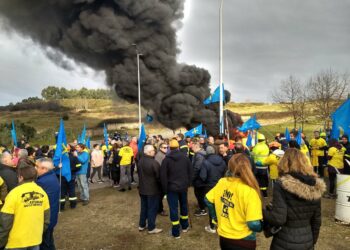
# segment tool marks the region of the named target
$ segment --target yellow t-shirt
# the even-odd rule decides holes
[[[134,154],[132,148],[129,146],[125,146],[121,148],[119,152],[119,156],[121,157],[120,165],[123,166],[130,165],[132,163],[132,159],[134,156]]]
[[[22,248],[41,244],[44,225],[44,211],[50,208],[48,197],[43,189],[33,182],[28,182],[20,185],[13,189],[7,196],[1,212],[14,215],[14,220],[12,228],[10,232],[6,248]]]
[[[328,161],[328,165],[335,167],[338,169],[343,169],[344,167],[344,158],[345,150],[346,150],[343,146],[340,150],[334,147],[331,147],[328,151],[328,156],[332,156],[331,160]]]
[[[216,186],[207,193],[206,197],[208,201],[215,204],[215,209],[218,221],[218,234],[223,237],[231,239],[242,239],[254,233],[248,228],[247,222],[251,221],[262,220],[262,204],[258,193],[252,188],[245,184],[238,178],[227,177],[219,180]]]
[[[280,159],[279,157],[278,157],[274,154],[270,154],[265,160],[263,163],[265,165],[269,165],[270,179],[274,180],[278,178],[278,163]]]
[[[0,187],[4,184],[4,181],[0,175]],[[0,206],[3,204],[1,199],[0,200]],[[0,189],[0,190],[1,190],[2,189]],[[1,197],[1,194],[0,196]]]
[[[105,156],[107,150],[107,146],[105,145],[104,144],[101,148],[102,151]],[[111,146],[113,145],[108,145],[108,151],[111,151],[113,147]]]

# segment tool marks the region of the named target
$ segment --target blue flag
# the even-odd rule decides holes
[[[289,129],[287,128],[286,127],[285,133],[285,137],[287,142],[289,142],[291,140],[290,135]]]
[[[239,131],[243,132],[247,132],[249,130],[257,130],[262,127],[261,126],[257,121],[256,115],[254,115],[254,116],[250,118],[244,123],[243,124],[239,129]]]
[[[152,116],[147,113],[146,118],[147,122],[151,123],[153,120],[153,116]]]
[[[204,133],[203,134],[204,138],[208,138],[206,129],[204,129]]]
[[[340,135],[340,128],[342,128],[344,132],[344,134],[350,135],[350,99],[347,99],[331,116],[333,123],[332,129],[332,133],[331,137],[335,139],[338,139]]]
[[[138,139],[138,150],[141,151],[145,142],[146,142],[146,137],[147,137],[145,129],[144,124],[142,124],[141,127],[140,135]]]
[[[54,166],[58,167],[60,163],[62,164],[61,173],[62,176],[65,177],[68,182],[71,180],[71,176],[70,161],[68,153],[66,146],[67,146],[67,141],[64,127],[64,123],[62,119],[60,121],[59,133],[58,131],[57,142],[55,152],[53,158]]]
[[[202,124],[200,124],[200,125],[186,132],[184,135],[186,137],[188,136],[192,138],[193,137],[196,135],[201,135],[202,133]]]
[[[91,146],[90,137],[88,137],[85,144],[88,149],[91,149]]]
[[[203,103],[204,105],[208,105],[214,103],[220,102],[220,86],[218,86],[213,93],[213,94],[206,99],[205,99]],[[222,87],[223,101],[224,102],[225,102],[224,85],[223,83]]]
[[[296,137],[296,139],[295,139],[299,146],[301,146],[302,140],[301,131],[299,128],[298,133]]]
[[[104,141],[108,152],[108,134],[106,124],[104,124]]]
[[[78,143],[80,143],[85,144],[86,136],[86,126],[85,123],[81,134],[81,135],[78,136]]]
[[[12,119],[12,123],[11,134],[12,140],[15,147],[18,147],[18,145],[16,131],[15,125],[13,120]]]
[[[247,138],[246,145],[248,147],[252,147],[252,135],[250,131]]]

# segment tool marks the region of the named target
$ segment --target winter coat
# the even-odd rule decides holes
[[[181,140],[180,142],[179,140],[179,148],[180,152],[184,153],[188,158],[189,156],[189,148],[186,141],[185,140]]]
[[[200,171],[199,176],[200,174],[200,179],[204,182],[204,186],[211,188],[215,186],[219,180],[220,178],[224,177],[227,167],[225,162],[220,155],[213,154],[208,156],[207,157],[203,162]]]
[[[80,169],[76,174],[79,175],[86,175],[87,173],[89,162],[89,153],[88,153],[85,151],[84,151],[80,153],[79,152],[77,158],[80,164],[81,164]]]
[[[59,207],[60,185],[57,177],[54,171],[50,171],[38,177],[36,183],[45,191],[48,196],[50,205],[50,220],[49,229],[54,229],[57,223],[58,219]]]
[[[18,181],[17,174],[15,168],[2,164],[0,164],[0,175],[5,182],[7,187],[7,191],[8,193],[14,188],[18,185]]]
[[[172,150],[164,159],[161,165],[160,171],[162,190],[165,194],[169,191],[176,192],[186,192],[191,183],[192,177],[192,165],[189,159],[184,153],[179,150]]]
[[[196,153],[195,154],[192,160],[193,171],[193,175],[192,182],[194,187],[199,187],[204,186],[204,183],[200,177],[201,176],[199,176],[202,164],[204,162],[206,155],[206,151],[205,151],[202,149]]]
[[[160,149],[156,154],[155,156],[155,160],[161,165],[163,160],[164,160],[164,159],[166,155],[167,154],[163,153]]]
[[[324,181],[318,178],[299,174],[288,174],[279,178],[274,186],[272,208],[263,211],[265,221],[272,226],[279,227],[283,227],[273,238],[270,249],[275,250],[306,250],[313,249],[317,241],[321,224],[321,198],[326,188]]]
[[[139,161],[137,166],[139,179],[139,193],[142,195],[157,195],[161,194],[160,177],[160,166],[158,162],[153,158],[147,155],[144,155]]]

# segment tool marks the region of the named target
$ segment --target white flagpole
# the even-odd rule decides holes
[[[223,30],[222,28],[223,0],[220,0],[219,14],[220,16],[219,26],[220,34],[219,38],[220,48],[219,58],[220,64],[219,63],[220,79],[220,103],[219,118],[220,134],[224,134],[224,130],[223,113],[223,97],[224,99],[223,92],[223,53],[222,36]]]
[[[137,56],[137,65],[138,83],[138,101],[139,123],[139,138],[141,134],[141,88],[140,71],[140,56],[144,55],[140,53],[139,52],[136,44],[132,44],[134,47],[135,45]]]

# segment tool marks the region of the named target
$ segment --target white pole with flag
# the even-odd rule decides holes
[[[223,5],[223,0],[220,0],[220,5],[219,9],[220,15],[219,27],[220,33],[219,39],[220,47],[219,59],[220,63],[219,65],[220,77],[220,102],[219,118],[220,134],[223,134],[224,132],[223,112],[223,97],[224,99],[223,92],[223,54],[222,35],[223,31],[222,27],[222,23]]]
[[[136,44],[132,44],[134,47],[135,45],[137,56],[137,63],[138,81],[138,99],[139,123],[139,137],[141,134],[141,125],[142,127],[141,120],[141,88],[140,71],[140,56],[142,56],[141,52],[140,54],[139,52]]]

